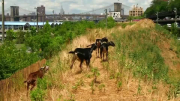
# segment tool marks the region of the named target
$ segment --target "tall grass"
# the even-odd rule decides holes
[[[165,64],[164,62],[164,58],[161,56],[161,52],[158,46],[157,45],[159,38],[156,34],[153,33],[153,30],[146,28],[144,29],[140,29],[135,31],[129,30],[122,34],[118,34],[114,33],[114,37],[116,45],[116,52],[122,55],[120,56],[119,57],[119,62],[126,67],[132,70],[134,75],[134,76],[139,77],[146,79],[152,79],[154,80],[165,79],[167,78],[168,68]]]

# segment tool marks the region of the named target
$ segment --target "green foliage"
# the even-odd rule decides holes
[[[132,25],[136,23],[133,22],[129,22],[131,23],[118,23],[118,25],[119,25],[123,28],[124,28],[128,25]]]
[[[105,85],[104,84],[100,84],[98,87],[101,92],[104,87],[104,92],[105,90]]]
[[[180,1],[178,0],[169,0],[169,5],[167,1],[163,0],[153,0],[151,4],[151,6],[146,9],[145,14],[148,16],[150,16],[156,13],[157,12],[165,12],[170,11],[168,12],[173,12],[174,8],[178,8],[177,9],[178,12],[180,9]]]
[[[21,30],[16,33],[16,38],[17,42],[15,43],[19,44],[23,44],[25,40],[25,32],[24,32]]]
[[[140,79],[139,81],[137,94],[140,94],[142,89],[141,85],[140,84]]]
[[[117,84],[118,92],[122,86],[122,82],[120,81],[119,80]]]
[[[108,17],[107,20],[107,28],[111,28],[115,26],[116,24],[113,18],[112,17]],[[106,20],[105,19],[100,21],[99,21],[97,25],[95,25],[99,28],[106,28]]]
[[[177,26],[174,22],[172,25],[171,23],[171,31],[173,35],[178,36],[179,35],[179,31]]]
[[[135,19],[142,19],[146,16],[143,15],[141,16],[130,16],[129,15],[128,20],[131,21]]]
[[[115,40],[116,48],[116,52],[122,55],[118,55],[119,57],[119,63],[120,63],[126,67],[127,69],[131,69],[133,72],[134,76],[138,77],[151,79],[156,80],[163,79],[167,78],[168,67],[166,66],[164,62],[164,58],[161,56],[161,52],[158,46],[156,45],[159,38],[158,36],[153,36],[155,37],[152,41],[151,37],[152,37],[151,31],[153,30],[147,29],[140,29],[136,31],[127,31],[126,34],[113,35]],[[127,58],[129,61],[130,62],[125,61]],[[159,32],[157,33],[161,33],[163,32]]]
[[[92,93],[93,95],[95,90],[94,85],[94,80],[93,80],[90,85],[91,87]]]
[[[0,80],[3,79],[8,78],[10,76],[16,71],[25,67],[26,67],[39,60],[39,58],[37,54],[38,53],[29,54],[26,52],[26,48],[24,47],[23,47],[19,49],[16,48],[14,43],[7,41],[9,42],[5,42],[3,45],[0,46],[0,58],[1,56],[0,63]]]
[[[97,78],[100,74],[99,71],[97,67],[93,68],[91,70],[95,78],[94,81],[95,83]]]
[[[75,91],[77,91],[77,88],[84,85],[84,82],[81,78],[73,87],[72,85],[72,89]]]
[[[44,98],[45,94],[44,90],[43,90],[39,88],[36,89],[32,91],[31,92],[30,97],[32,101],[44,101]]]
[[[75,38],[83,34],[85,34],[87,29],[90,28],[95,28],[100,24],[95,24],[94,22],[90,21],[81,21],[77,22],[65,22],[61,25],[56,26],[52,28],[51,27],[47,21],[44,27],[37,32],[35,27],[31,27],[29,32],[24,32],[20,31],[16,33],[11,30],[7,31],[7,36],[5,44],[1,45],[0,48],[0,58],[1,56],[0,63],[0,80],[8,77],[13,74],[16,70],[22,69],[43,58],[49,59],[50,58],[55,55],[65,47],[67,43],[69,43]],[[114,20],[112,18],[108,18],[108,28],[112,28],[115,24]],[[25,44],[25,47],[16,48],[14,42],[13,44],[13,39],[15,39],[16,37],[16,43],[21,44]],[[31,51],[29,54],[26,49],[30,49]],[[104,27],[105,25],[101,26]]]
[[[38,77],[37,84],[37,89],[35,89],[32,91],[31,91],[30,95],[31,94],[30,96],[32,101],[44,101],[45,96],[47,88],[51,86],[51,82],[47,80],[47,77],[45,77],[41,79],[39,78]]]
[[[150,16],[156,13],[157,12],[167,12],[168,10],[168,2],[163,0],[153,0],[150,7],[147,8],[145,12],[146,16]]]
[[[6,36],[5,40],[8,41],[12,41],[15,37],[15,32],[12,31],[14,30],[9,30],[6,32]]]

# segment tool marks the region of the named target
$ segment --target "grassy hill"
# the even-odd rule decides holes
[[[37,81],[38,86],[31,92],[31,96],[27,98],[33,100],[58,101],[74,101],[72,100],[81,101],[100,101],[98,100],[107,101],[123,100],[126,101],[164,101],[169,100],[176,101],[180,100],[179,94],[180,92],[180,58],[180,42],[168,31],[164,29],[161,26],[155,25],[151,20],[145,19],[133,24],[123,24],[123,28],[120,23],[115,27],[111,29],[95,29],[91,30],[87,29],[87,33],[84,35],[74,39],[71,43],[56,56],[50,60],[50,70],[44,79]],[[116,46],[114,47],[109,47],[109,62],[105,61],[101,61],[101,59],[96,57],[96,53],[94,50],[90,65],[91,70],[87,70],[86,66],[87,65],[83,64],[83,72],[79,74],[79,63],[77,60],[72,70],[70,70],[70,66],[72,57],[68,52],[78,47],[85,47],[90,44],[94,42],[96,38],[101,38],[106,36],[110,40],[115,42]],[[15,96],[13,100],[26,100],[25,91],[18,93],[24,96]],[[93,83],[95,76],[94,74],[97,74],[97,83]]]

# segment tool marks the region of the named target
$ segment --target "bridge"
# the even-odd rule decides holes
[[[131,7],[118,2],[114,3],[108,5],[104,7],[94,9],[89,11],[83,12],[76,14],[47,14],[39,13],[38,16],[38,21],[43,22],[47,20],[49,21],[60,20],[78,20],[82,19],[95,20],[100,20],[105,18],[106,17],[104,9],[105,10],[106,8],[109,15],[109,12],[114,12],[112,11],[118,10],[118,13],[119,11],[121,15],[121,19],[122,17],[123,19],[128,17],[129,9],[130,11]],[[35,21],[37,19],[37,15],[34,13],[36,12],[35,10],[33,11],[27,10],[18,6],[19,13],[15,15],[10,14],[10,11],[12,14],[11,8],[10,10],[10,6],[8,9],[5,9],[5,21],[13,21],[12,18],[16,19],[14,20],[15,22],[17,19],[23,21]],[[1,17],[0,15],[0,19],[1,21]],[[117,5],[120,4],[122,5]]]

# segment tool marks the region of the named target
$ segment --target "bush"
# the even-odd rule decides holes
[[[39,88],[36,89],[32,91],[31,90],[30,96],[31,100],[34,101],[44,101],[44,98],[45,94],[44,90],[43,90]]]

